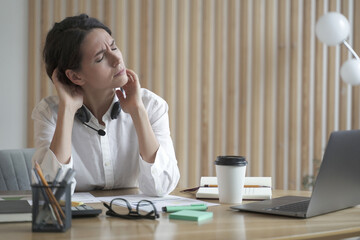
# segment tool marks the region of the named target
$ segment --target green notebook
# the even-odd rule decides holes
[[[202,221],[207,219],[211,219],[213,217],[213,213],[211,212],[204,211],[188,210],[183,210],[176,212],[172,213],[169,215],[169,219],[187,220],[192,221]]]

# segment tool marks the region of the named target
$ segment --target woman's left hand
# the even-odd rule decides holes
[[[122,87],[125,92],[125,97],[124,94],[121,90],[117,90],[116,93],[119,99],[121,107],[123,111],[132,115],[132,114],[137,112],[139,108],[145,107],[144,106],[141,97],[140,88],[141,90],[139,79],[136,73],[131,70],[127,69],[126,71],[128,78],[128,82]]]

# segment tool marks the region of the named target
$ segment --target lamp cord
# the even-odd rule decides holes
[[[348,49],[357,60],[360,60],[360,58],[359,57],[350,45],[351,44],[348,44],[344,39],[343,43]]]

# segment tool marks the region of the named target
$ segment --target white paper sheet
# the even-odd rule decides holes
[[[76,202],[91,203],[97,203],[102,202],[94,196],[88,192],[76,192],[72,195],[72,199],[71,200]]]
[[[188,198],[181,197],[177,196],[169,195],[162,197],[150,197],[142,194],[138,194],[136,195],[129,195],[113,196],[101,197],[97,197],[98,200],[109,203],[115,198],[123,198],[127,200],[131,205],[133,209],[136,209],[137,203],[142,200],[148,200],[152,202],[155,206],[158,212],[162,212],[162,207],[169,206],[178,206],[196,204],[205,204],[209,207],[210,206],[214,206],[219,205],[219,204],[207,202],[199,200]]]

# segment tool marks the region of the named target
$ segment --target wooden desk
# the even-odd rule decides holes
[[[184,239],[188,240],[193,239],[199,239],[203,240],[214,239],[327,239],[336,239],[354,236],[360,236],[360,206],[308,219],[295,219],[286,217],[274,216],[251,213],[246,213],[230,210],[228,205],[222,205],[210,207],[208,211],[212,211],[214,215],[213,219],[205,222],[200,223],[188,221],[174,220],[168,220],[168,213],[161,213],[159,220],[127,220],[105,216],[105,208],[100,204],[91,204],[92,206],[102,208],[103,212],[98,218],[72,219],[72,226],[66,233],[33,233],[31,230],[31,223],[14,223],[0,224],[0,239],[16,240],[37,239],[35,240],[66,239],[86,240],[111,239]],[[135,194],[139,191],[136,189],[129,189],[125,190],[105,191],[96,191],[90,192],[96,196],[109,196],[131,194]],[[310,194],[306,192],[286,191],[273,190],[274,197],[285,195],[301,195],[306,196]],[[177,195],[187,197],[193,197],[193,195],[183,194],[176,191],[172,195]]]

